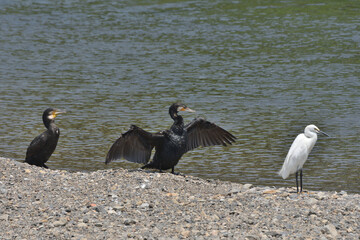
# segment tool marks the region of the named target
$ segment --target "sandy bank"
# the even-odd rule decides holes
[[[289,239],[360,239],[360,195],[343,192],[312,192],[308,194],[297,195],[293,189],[261,187],[256,187],[252,185],[201,179],[189,176],[178,176],[166,173],[121,170],[104,170],[88,173],[43,169],[0,157],[0,229],[1,239],[120,239],[128,238],[139,239],[268,239],[276,238]]]

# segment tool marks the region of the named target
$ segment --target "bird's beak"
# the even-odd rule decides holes
[[[330,137],[328,134],[322,131],[319,130],[321,129],[317,129],[317,132],[322,134],[328,137]]]
[[[66,113],[66,111],[65,110],[55,109],[52,113],[54,119],[58,114]]]
[[[187,107],[185,108],[181,108],[184,109],[180,111],[183,111],[192,112],[192,113],[196,111],[191,109]]]

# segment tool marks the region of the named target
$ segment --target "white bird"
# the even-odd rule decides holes
[[[314,125],[309,125],[305,127],[304,133],[299,134],[295,139],[290,148],[283,165],[281,169],[278,174],[284,179],[288,178],[290,174],[296,173],[296,179],[297,193],[299,193],[298,182],[298,172],[300,172],[300,192],[302,192],[302,170],[303,166],[307,159],[309,154],[314,146],[317,140],[317,134],[320,133],[329,136],[324,132],[320,131],[320,129]]]

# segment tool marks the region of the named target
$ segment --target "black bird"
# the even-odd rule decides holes
[[[114,143],[107,154],[105,163],[107,164],[116,159],[123,158],[132,162],[146,164],[141,168],[153,168],[161,170],[171,169],[174,174],[174,168],[184,153],[200,146],[226,145],[235,142],[236,137],[230,133],[215,124],[208,121],[202,118],[196,118],[191,122],[185,126],[184,125],[182,116],[178,115],[178,111],[196,112],[182,104],[174,103],[169,107],[169,113],[174,122],[170,129],[154,134],[148,132],[132,124],[128,131],[120,136]],[[151,162],[148,162],[151,156],[151,152],[154,147],[156,151]]]
[[[29,163],[29,164],[38,166],[48,168],[45,164],[48,160],[54,151],[57,145],[58,140],[60,135],[60,129],[55,125],[54,120],[58,114],[66,112],[53,108],[49,108],[44,111],[42,118],[43,118],[43,122],[47,130],[35,138],[34,138],[27,149],[25,162]]]

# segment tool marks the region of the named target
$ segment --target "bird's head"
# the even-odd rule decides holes
[[[176,114],[181,111],[192,112],[196,112],[185,105],[181,103],[174,103],[170,106],[169,111],[169,113],[172,118],[179,116]]]
[[[195,111],[191,109],[184,104],[180,103],[174,103],[170,106],[169,111],[170,112],[177,113],[181,111],[194,112],[195,112]]]
[[[308,125],[305,130],[306,132],[307,128],[310,132],[313,132],[319,134],[319,133],[325,135],[325,136],[329,136],[329,135],[322,131],[316,126],[312,124],[310,125]]]
[[[56,118],[57,115],[62,113],[66,113],[66,111],[65,110],[61,110],[52,108],[49,108],[45,110],[43,114],[43,120],[46,121],[52,120]]]

